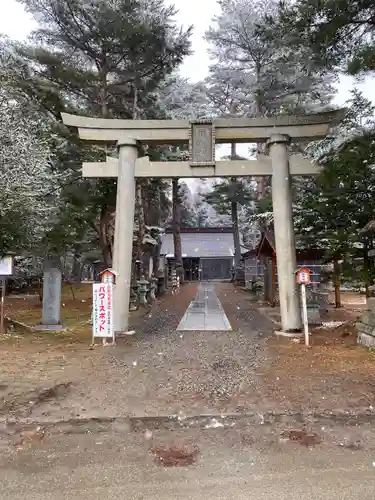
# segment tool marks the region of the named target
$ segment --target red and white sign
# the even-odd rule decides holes
[[[101,282],[104,283],[110,283],[115,284],[116,273],[114,270],[110,269],[105,269],[101,274]]]
[[[308,268],[302,268],[298,270],[296,276],[298,285],[299,284],[310,284],[311,280],[310,271]]]
[[[93,337],[97,337],[106,338],[114,336],[113,325],[113,287],[112,283],[93,283]]]

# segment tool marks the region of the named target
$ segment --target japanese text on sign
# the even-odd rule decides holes
[[[310,275],[310,270],[305,268],[301,268],[297,273],[297,282],[300,284],[309,284],[311,280]]]
[[[110,283],[95,283],[93,286],[93,337],[103,337],[101,338],[113,337],[113,312],[112,308],[113,298],[113,285]]]

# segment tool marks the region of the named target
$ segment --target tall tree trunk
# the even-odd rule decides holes
[[[184,275],[182,255],[181,232],[180,234],[181,222],[181,212],[179,194],[179,190],[178,179],[174,178],[172,181],[172,227],[173,231],[174,251],[174,261],[177,275],[180,277],[180,282],[183,283],[184,279]]]
[[[137,179],[136,186],[136,199],[138,219],[138,233],[137,237],[136,258],[139,262],[139,266],[140,274],[142,275],[144,271],[143,266],[143,243],[145,235],[146,230],[145,229],[145,215],[143,201],[143,193],[141,181]]]
[[[235,267],[237,268],[241,266],[241,249],[239,232],[238,217],[238,207],[237,202],[232,201],[231,204],[231,214],[233,229],[234,246],[235,260]]]
[[[155,182],[154,199],[154,205],[153,216],[152,220],[151,225],[155,225],[160,228],[161,224],[161,188],[159,182]],[[156,277],[159,273],[160,254],[162,245],[161,237],[158,245],[154,248],[153,255],[153,264],[154,274]]]
[[[256,80],[257,90],[255,98],[256,114],[257,118],[262,116],[262,101],[260,91],[261,66],[258,64],[256,68]],[[257,177],[257,196],[258,200],[264,199],[265,195],[265,177]],[[260,154],[263,152],[263,144],[258,142],[257,147],[257,153]]]
[[[341,267],[338,261],[334,259],[334,284],[335,302],[335,306],[336,308],[340,308],[342,307],[341,300],[341,278],[340,280],[341,274]]]
[[[107,96],[107,92],[106,89],[102,89],[100,93],[101,103],[101,114],[103,118],[108,118],[109,113],[108,112]]]
[[[365,277],[364,281],[365,287],[366,298],[368,298],[372,296],[372,291],[371,293],[370,286],[372,285],[371,278],[371,263],[370,259],[368,255],[369,249],[369,245],[368,238],[364,238],[363,247],[363,264]]]
[[[104,55],[104,49],[103,51],[103,56],[102,60],[97,62],[97,68],[99,73],[100,87],[99,96],[100,102],[101,114],[102,118],[109,118],[108,101],[108,70],[106,62],[106,59]]]
[[[137,247],[135,252],[136,258],[139,262],[139,270],[141,276],[144,272],[143,249],[143,243],[146,230],[144,205],[143,196],[143,188],[141,180],[136,180],[136,205],[138,217],[138,224]],[[138,89],[135,84],[133,87],[133,95],[132,116],[133,120],[138,119]]]
[[[82,280],[82,272],[83,268],[81,260],[81,253],[77,251],[74,253],[73,262],[71,276],[71,281],[75,283],[76,284],[80,284]]]
[[[113,241],[110,241],[111,236],[109,233],[110,222],[109,218],[114,216],[107,204],[102,204],[97,231],[98,232],[99,242],[105,264],[108,268],[112,266],[112,260],[113,256],[112,253]],[[109,114],[108,109],[108,86],[107,82],[108,74],[106,67],[105,61],[103,61],[97,65],[99,73],[100,83],[100,90],[99,94],[101,113],[101,118],[108,118]],[[104,145],[105,153],[107,150],[107,145]]]
[[[110,230],[111,224],[113,218],[113,214],[107,205],[102,205],[98,224],[93,226],[96,232],[97,232],[104,263],[105,263],[106,267],[112,267],[112,262],[113,238]]]
[[[134,85],[133,88],[133,97],[132,110],[132,114],[133,120],[139,119],[138,118],[138,114],[139,116],[138,109],[138,90],[137,86]]]
[[[232,197],[231,206],[231,215],[233,230],[234,247],[235,255],[235,268],[240,267],[241,263],[241,250],[239,229],[238,216],[238,206],[237,202],[233,199],[236,195],[237,183],[237,179],[232,177],[230,181],[232,185],[231,187],[232,191],[231,199]],[[231,160],[236,160],[236,143],[231,143]]]

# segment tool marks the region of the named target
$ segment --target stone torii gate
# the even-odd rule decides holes
[[[291,141],[323,139],[327,134],[330,126],[340,118],[341,111],[301,116],[281,116],[269,118],[237,118],[206,120],[139,120],[99,119],[62,113],[64,125],[77,128],[80,139],[118,145],[119,159],[108,157],[106,162],[83,163],[83,177],[117,177],[117,197],[114,244],[113,268],[118,272],[114,294],[114,322],[115,332],[128,331],[129,308],[135,199],[135,179],[143,177],[156,178],[267,176],[272,176],[272,195],[274,215],[276,251],[282,329],[285,333],[300,331],[302,325],[299,300],[295,282],[296,258],[292,208],[291,175],[312,175],[318,173],[319,169],[301,156],[288,154],[288,145]],[[259,155],[256,160],[215,161],[215,144],[234,143],[253,143],[266,142],[270,156]],[[138,158],[138,143],[166,145],[190,145],[190,161],[151,162],[148,157]]]

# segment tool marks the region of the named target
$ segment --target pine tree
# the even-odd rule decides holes
[[[269,38],[274,37],[275,32],[288,39],[290,49],[300,51],[307,54],[306,65],[312,63],[319,66],[324,70],[342,70],[354,75],[362,73],[370,73],[375,70],[375,6],[373,0],[323,0],[318,2],[307,0],[298,0],[293,2],[287,1],[280,2],[280,7],[276,15],[268,16],[267,30],[259,30]]]
[[[230,214],[233,229],[235,256],[235,264],[236,268],[240,267],[241,261],[241,253],[240,236],[238,214],[239,205],[246,205],[254,198],[254,194],[251,190],[247,189],[246,184],[242,183],[240,178],[232,178],[220,181],[214,184],[212,191],[205,196],[205,200],[214,207],[217,212],[222,215],[226,215]]]
[[[183,57],[189,53],[189,38],[191,30],[183,31],[177,28],[173,20],[176,10],[172,7],[165,8],[163,0],[96,0],[20,0],[39,23],[40,28],[35,32],[33,38],[37,43],[33,46],[22,47],[23,54],[37,65],[40,85],[49,81],[51,91],[55,90],[59,94],[63,90],[69,101],[74,98],[76,106],[91,112],[95,116],[133,118],[135,110],[141,118],[148,108],[148,98],[169,73],[182,62]]]
[[[216,64],[233,72],[236,82],[242,86],[242,94],[252,116],[266,115],[282,112],[297,112],[315,111],[325,106],[332,96],[333,90],[331,86],[332,80],[321,68],[306,64],[307,49],[303,51],[291,50],[288,45],[288,38],[280,31],[272,32],[267,38],[258,33],[265,22],[265,16],[273,13],[277,17],[278,2],[274,0],[258,0],[251,2],[244,0],[220,0],[221,13],[213,19],[213,24],[207,32],[206,38],[211,45],[211,52]],[[241,92],[237,90],[237,95],[241,96]]]
[[[278,2],[274,0],[258,0],[251,2],[244,0],[220,0],[221,13],[213,19],[212,25],[205,35],[211,46],[211,55],[214,62],[211,67],[211,72],[208,82],[208,92],[220,113],[225,112],[232,116],[250,116],[254,117],[284,113],[293,113],[297,114],[321,110],[329,104],[333,94],[332,84],[333,78],[317,66],[305,66],[307,52],[290,50],[286,36],[278,32],[266,39],[260,33],[260,27],[264,25],[266,14],[274,13],[277,17]],[[269,179],[259,178],[249,183],[248,188],[252,193],[252,202],[241,210],[252,224],[261,220],[262,224],[269,222],[271,208]],[[259,213],[266,209],[269,213],[261,219],[252,217],[255,212]],[[263,144],[258,144],[255,149],[258,153],[263,151]],[[254,187],[257,182],[257,201],[255,204]]]
[[[18,86],[55,124],[57,164],[65,178],[60,195],[64,199],[62,220],[66,220],[64,207],[71,207],[75,214],[75,224],[80,227],[77,218],[79,209],[83,207],[81,222],[88,232],[94,228],[107,265],[111,265],[116,195],[116,181],[104,179],[89,181],[80,178],[80,166],[83,159],[104,159],[106,150],[83,146],[60,125],[60,112],[66,111],[95,116],[129,118],[154,118],[162,116],[155,93],[166,76],[172,72],[189,52],[189,40],[190,30],[181,31],[173,21],[174,8],[166,8],[161,0],[110,0],[35,0],[23,1],[28,11],[32,13],[40,25],[33,35],[33,43],[18,46],[18,51],[26,70],[17,80]],[[148,203],[143,195],[139,207]],[[159,183],[160,190],[165,184]],[[144,227],[144,221],[139,226]]]
[[[48,136],[49,130],[39,113],[30,104],[27,100],[13,90],[13,66],[18,59],[5,40],[0,40],[0,46],[0,199],[0,252],[29,250],[40,251],[47,232],[50,228],[55,212],[54,202],[59,179],[52,167],[53,156],[51,150],[51,142]]]
[[[180,180],[178,184],[178,197],[180,206],[181,216],[181,227],[196,227],[195,207],[192,194],[186,182]]]
[[[374,196],[375,188],[375,122],[374,107],[359,94],[355,92],[348,113],[337,132],[337,138],[330,143],[326,140],[311,147],[311,153],[323,168],[320,175],[299,191],[300,197],[295,206],[298,232],[305,243],[316,247],[318,245],[325,250],[326,258],[337,263],[344,261],[342,271],[347,278],[364,281],[368,286],[373,277],[373,270],[369,267],[368,251],[373,245],[372,239],[362,229],[372,220],[375,208]],[[362,263],[358,266],[354,263],[356,258],[360,258]]]
[[[158,106],[166,118],[173,119],[187,119],[208,118],[212,115],[212,110],[210,106],[210,101],[207,93],[206,82],[191,83],[188,79],[183,77],[178,72],[168,76],[161,84],[155,94]]]
[[[203,199],[199,199],[195,202],[194,207],[194,217],[195,227],[200,228],[208,227],[209,225],[209,216],[207,208],[207,205]]]

